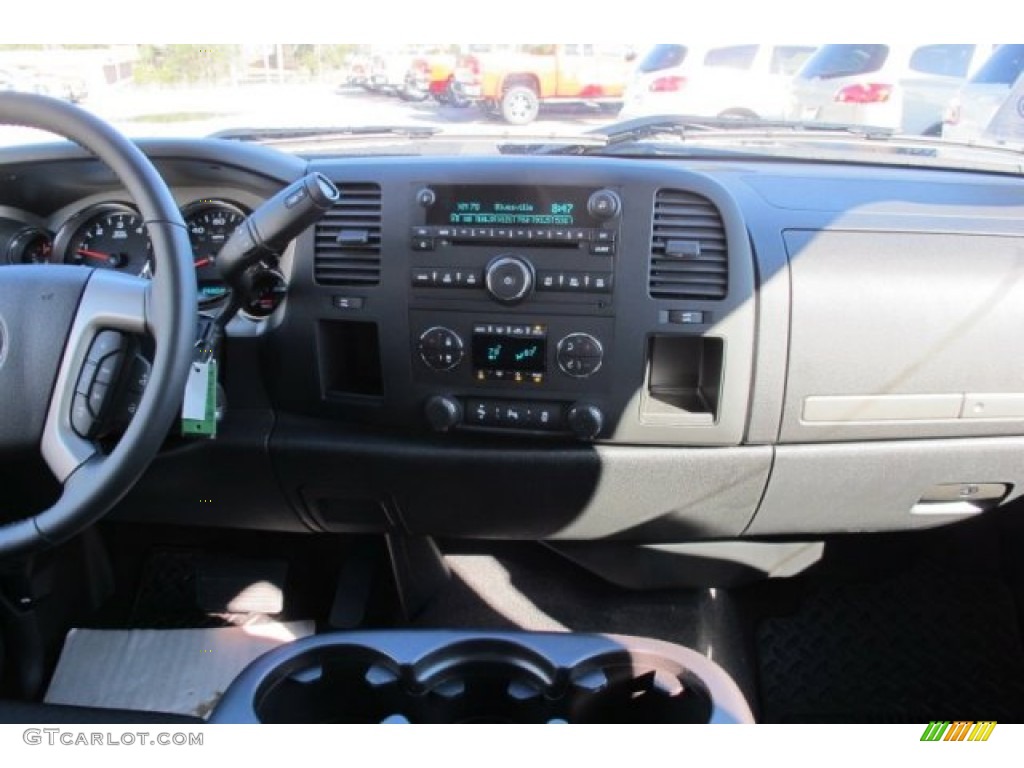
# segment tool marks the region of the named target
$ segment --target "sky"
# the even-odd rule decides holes
[[[794,42],[827,37],[830,42],[893,39],[908,43],[916,37],[932,42],[987,38],[988,32],[1006,27],[1013,0],[973,0],[969,3],[927,3],[892,0],[713,0],[693,3],[685,0],[333,0],[289,0],[272,4],[264,0],[167,0],[163,13],[155,0],[9,0],[5,3],[3,28],[12,43],[57,42],[179,43],[192,42],[301,42],[320,43],[481,42],[550,41],[666,41],[684,39],[710,42],[745,38],[762,43],[769,37]]]

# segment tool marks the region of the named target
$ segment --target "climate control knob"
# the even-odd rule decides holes
[[[488,291],[495,300],[507,304],[517,303],[528,296],[534,285],[534,271],[531,264],[526,260],[516,256],[503,255],[494,258],[487,266],[485,273],[485,284]]]
[[[445,327],[435,326],[423,332],[419,338],[418,349],[422,361],[429,367],[438,371],[445,371],[453,369],[462,361],[464,354],[464,347],[462,339],[453,331]]]
[[[577,332],[566,336],[559,341],[556,352],[556,358],[560,369],[567,375],[577,378],[586,378],[596,373],[602,367],[604,350],[599,340],[590,334]]]
[[[571,407],[567,414],[567,421],[569,428],[576,437],[583,440],[593,440],[600,434],[604,421],[603,413],[597,406],[590,404],[577,403]]]
[[[430,398],[425,405],[425,415],[432,429],[438,432],[446,432],[457,426],[462,421],[463,413],[463,407],[456,398],[445,395],[438,395]]]

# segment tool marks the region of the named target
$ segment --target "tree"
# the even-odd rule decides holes
[[[213,84],[228,79],[238,55],[238,47],[233,45],[176,45],[144,45],[140,47],[140,57],[134,69],[134,77],[137,82],[167,85],[174,84]]]

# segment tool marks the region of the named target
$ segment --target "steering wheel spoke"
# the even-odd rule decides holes
[[[123,353],[118,345],[124,334],[142,334],[148,329],[148,311],[151,282],[140,278],[106,270],[95,270],[86,285],[72,326],[58,372],[42,436],[41,454],[56,478],[62,483],[98,450],[90,435],[91,428],[99,417],[110,381],[104,379],[102,367],[115,356]]]
[[[96,270],[87,276],[80,267],[8,265],[0,279],[0,384],[9,400],[0,399],[0,447],[20,452],[36,449],[63,487],[62,495],[51,507],[28,517],[17,517],[18,510],[3,510],[14,522],[0,527],[0,558],[59,544],[101,518],[130,490],[157,453],[179,411],[195,343],[197,309],[194,266],[188,234],[176,202],[155,167],[135,145],[94,115],[54,98],[5,91],[0,94],[0,123],[38,128],[69,138],[108,166],[138,207],[152,243],[155,268],[152,282],[109,270]],[[120,390],[117,382],[125,361],[134,363],[126,382],[137,397],[124,412],[135,412],[108,455],[101,451],[85,416],[105,419]],[[136,366],[136,336],[148,335],[152,352],[152,365]],[[125,341],[124,358],[103,366],[103,360],[116,358],[119,339]],[[114,383],[106,392],[92,384]]]

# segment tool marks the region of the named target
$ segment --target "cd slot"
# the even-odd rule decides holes
[[[496,238],[484,240],[480,238],[470,237],[466,238],[450,238],[441,245],[446,244],[454,246],[506,245],[519,247],[542,248],[552,248],[566,250],[579,250],[584,243],[575,241],[571,242],[551,239],[535,238],[519,239],[509,238],[500,240]]]

